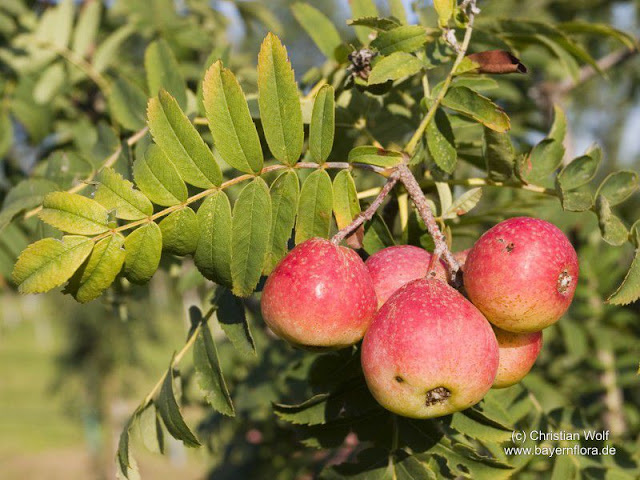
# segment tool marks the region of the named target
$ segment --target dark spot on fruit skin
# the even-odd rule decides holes
[[[398,383],[403,383],[404,381],[404,379],[400,376],[396,376],[395,379]]]
[[[431,390],[426,393],[426,398],[425,405],[428,406],[437,405],[435,404],[441,403],[451,396],[451,391],[444,387],[437,387]]]
[[[515,247],[514,243],[510,243],[506,246],[506,250],[509,254]]]

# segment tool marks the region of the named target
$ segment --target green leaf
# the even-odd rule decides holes
[[[433,3],[435,9],[438,15],[438,21],[439,25],[443,27],[446,26],[453,16],[454,11],[456,4],[455,0],[434,0]]]
[[[582,478],[580,471],[579,460],[573,456],[559,455],[555,460],[553,470],[552,469],[550,480],[576,480]]]
[[[383,32],[392,30],[401,26],[397,19],[388,17],[369,16],[367,17],[361,17],[347,20],[347,25],[355,27],[366,27]]]
[[[603,181],[596,192],[596,198],[600,195],[606,198],[610,206],[618,205],[628,199],[638,188],[638,175],[635,171],[624,170],[609,174]]]
[[[467,87],[454,87],[448,90],[442,102],[442,105],[460,113],[473,119],[487,127],[498,132],[507,132],[510,128],[510,122],[509,118],[501,108],[486,97],[483,96]]]
[[[197,382],[200,387],[205,393],[207,402],[216,410],[221,413],[228,416],[235,416],[234,408],[219,362],[216,346],[207,324],[203,324],[195,340],[193,356]]]
[[[272,209],[272,219],[270,237],[270,245],[262,274],[268,275],[286,254],[288,250],[288,240],[291,238],[296,216],[300,187],[298,178],[295,172],[289,171],[281,174],[272,184],[270,190]]]
[[[106,232],[109,228],[108,223],[108,212],[104,207],[94,200],[77,194],[66,192],[52,192],[45,197],[43,203],[43,209],[38,215],[43,221],[64,232],[82,235],[95,235]]]
[[[596,202],[595,206],[602,237],[608,243],[615,246],[619,246],[625,243],[628,238],[628,233],[627,229],[619,218],[612,213],[610,205],[606,197],[602,195],[598,195],[596,198]]]
[[[117,452],[117,464],[118,470],[115,475],[119,479],[136,480],[140,480],[140,476],[137,465],[130,451],[130,430],[135,417],[131,417],[128,421],[120,435]]]
[[[333,211],[338,229],[343,229],[349,225],[361,211],[360,205],[354,180],[351,174],[348,170],[341,170],[335,177],[333,181]]]
[[[245,313],[244,306],[241,299],[233,295],[230,291],[225,289],[219,300],[216,312],[216,316],[221,327],[233,345],[236,350],[245,356],[256,356],[256,348]]]
[[[326,418],[327,402],[331,395],[328,393],[320,393],[299,404],[294,405],[280,404],[275,404],[272,409],[280,419],[295,425],[317,425],[326,423]]]
[[[498,425],[494,422],[487,418],[478,410],[469,409],[461,412],[457,412],[452,416],[451,427],[463,434],[478,440],[483,441],[500,443],[511,439],[512,430]]]
[[[121,269],[125,259],[124,238],[121,234],[113,234],[96,243],[88,259],[71,278],[64,292],[71,294],[79,303],[87,303],[99,297],[114,281]]]
[[[238,82],[232,72],[222,67],[222,63],[218,61],[211,66],[206,73],[203,85],[203,97],[206,114],[213,137],[215,146],[222,158],[230,165],[238,170],[248,173],[259,173],[263,165],[263,158],[262,149],[256,128],[253,122],[246,99]]]
[[[455,146],[455,141],[452,128],[446,113],[443,109],[438,108],[432,121],[428,124],[426,132],[427,144],[428,149],[436,164],[442,170],[447,173],[453,173],[457,163],[457,154]]]
[[[576,20],[576,21],[563,22],[557,25],[560,30],[566,33],[575,34],[580,34],[599,35],[614,38],[630,49],[633,49],[637,47],[637,41],[630,35],[607,24],[601,23],[595,23]]]
[[[98,177],[99,185],[94,195],[94,199],[108,210],[115,211],[116,218],[127,220],[137,220],[151,216],[153,213],[153,206],[148,198],[141,192],[135,189],[133,184],[129,181],[124,179],[121,175],[111,168],[107,167],[102,170]]]
[[[330,232],[333,203],[333,195],[331,178],[325,170],[316,170],[307,177],[302,186],[298,208],[298,212],[296,224],[295,243],[299,244],[311,238],[318,237],[327,238]]]
[[[28,209],[33,208],[41,204],[46,194],[58,190],[59,187],[53,182],[44,179],[30,178],[20,182],[7,193],[0,211],[0,232],[10,223],[13,218],[21,212]]]
[[[183,418],[175,398],[173,385],[174,377],[172,365],[174,360],[172,359],[170,366],[166,374],[158,397],[156,403],[159,413],[168,432],[176,439],[183,441],[184,445],[188,447],[197,447],[201,445],[193,433],[186,424]]]
[[[342,43],[339,33],[329,18],[316,8],[306,3],[299,2],[293,4],[291,8],[293,15],[320,50],[328,59],[334,59],[336,50]]]
[[[368,80],[369,85],[381,84],[391,80],[393,81],[411,76],[421,71],[424,65],[422,61],[413,55],[403,52],[397,52],[389,55],[376,62],[369,75]]]
[[[499,133],[489,128],[484,127],[484,149],[483,154],[485,159],[488,176],[491,180],[501,182],[508,181],[512,176],[514,168],[515,158],[515,151],[508,133]]]
[[[149,99],[148,110],[149,128],[155,141],[164,152],[168,159],[173,163],[181,177],[186,182],[197,187],[204,188],[220,185],[222,178],[221,172],[212,152],[184,113],[174,98],[161,88],[158,97]]]
[[[399,20],[403,24],[408,24],[407,13],[403,1],[404,0],[388,0],[389,8],[391,15],[395,18]]]
[[[94,55],[92,63],[95,71],[99,73],[103,72],[119,58],[119,49],[126,39],[136,31],[136,27],[132,24],[126,24],[113,32],[98,46]]]
[[[378,17],[378,12],[374,0],[350,0],[349,3],[352,18],[357,19],[365,17]],[[370,29],[366,27],[355,27],[354,29],[359,40],[362,44],[367,44],[369,40]]]
[[[146,49],[144,59],[145,69],[147,73],[147,80],[150,97],[156,96],[162,88],[171,94],[178,102],[180,108],[185,109],[187,105],[186,86],[185,80],[180,72],[180,67],[168,43],[162,38],[151,43]]]
[[[120,77],[112,84],[108,94],[109,109],[118,123],[128,130],[136,131],[142,129],[146,124],[145,112],[147,101],[147,96],[138,86],[130,82],[124,78]]]
[[[61,240],[46,238],[30,245],[20,254],[13,271],[13,280],[18,286],[19,293],[42,293],[59,286],[66,282],[82,264],[90,254],[95,244],[88,238],[80,236],[64,236]]]
[[[221,285],[231,288],[232,283],[231,270],[231,236],[232,214],[230,202],[226,194],[221,191],[216,191],[207,198],[198,209],[197,215],[199,230],[199,239],[194,257],[195,265],[204,277]]]
[[[275,35],[269,33],[262,44],[258,59],[258,99],[262,123],[266,139],[270,149],[275,158],[286,165],[294,165],[298,160],[303,149],[304,137],[301,104],[293,70],[289,62],[286,49]]]
[[[157,410],[153,402],[137,415],[137,424],[139,436],[147,450],[148,450],[152,453],[164,454],[164,432],[158,416]]]
[[[149,281],[158,268],[161,257],[162,249],[162,234],[159,226],[153,222],[149,222],[130,233],[125,240],[125,251],[124,274],[129,281],[136,284],[143,284]]]
[[[71,49],[75,54],[81,57],[85,57],[94,45],[97,34],[99,28],[102,8],[102,2],[93,1],[84,4],[79,15],[75,30],[74,30]]]
[[[398,52],[412,53],[422,48],[428,41],[432,39],[429,35],[430,31],[419,25],[403,26],[381,33],[372,41],[370,46],[376,49],[381,55],[386,56]]]
[[[563,144],[559,141],[552,138],[546,138],[537,144],[532,150],[528,156],[524,156],[518,163],[517,168],[518,175],[524,182],[532,184],[543,184],[548,177],[549,177],[561,166],[565,151]]]
[[[469,190],[456,199],[446,210],[443,215],[444,218],[454,218],[466,214],[475,207],[482,197],[482,188],[474,188]]]
[[[597,156],[584,155],[574,159],[562,169],[557,178],[558,183],[563,190],[572,190],[582,186],[588,183],[594,178],[600,163],[600,158]]]
[[[395,241],[386,224],[380,215],[376,213],[371,221],[366,224],[365,228],[365,232],[363,240],[363,247],[368,254],[371,255],[384,248],[395,245]]]
[[[373,146],[361,146],[355,148],[350,151],[348,158],[348,163],[357,163],[373,165],[385,168],[395,167],[403,162],[403,158],[402,153],[384,149]]]
[[[566,211],[580,212],[587,211],[593,206],[593,198],[590,192],[586,191],[566,191],[560,190],[561,199],[563,208]]]
[[[231,270],[234,294],[241,297],[248,296],[253,292],[260,278],[268,247],[272,218],[272,208],[268,187],[262,178],[258,177],[243,188],[234,206],[232,224],[232,253]]]
[[[133,173],[136,184],[145,195],[153,202],[162,206],[174,206],[186,201],[188,194],[187,187],[180,177],[176,169],[157,145],[150,145],[143,156],[139,157],[135,162],[133,166]]]
[[[309,134],[309,149],[314,159],[319,163],[324,163],[329,156],[333,148],[335,129],[335,108],[334,91],[333,87],[329,85],[324,85],[318,92],[315,99],[313,108]]]
[[[627,305],[634,302],[640,298],[640,249],[637,249],[633,260],[629,270],[620,286],[617,289],[607,300],[607,304],[618,305]]]
[[[52,101],[55,96],[59,94],[60,91],[67,81],[67,74],[63,64],[58,62],[49,66],[42,74],[35,86],[33,92],[33,99],[39,104],[46,104]]]
[[[176,255],[181,256],[187,255],[195,252],[198,243],[199,235],[198,222],[196,214],[191,208],[185,207],[170,214],[158,224],[162,233],[163,247],[165,250]]]
[[[12,146],[14,141],[14,136],[13,125],[8,110],[3,110],[5,111],[0,111],[0,158],[4,157],[9,150]]]

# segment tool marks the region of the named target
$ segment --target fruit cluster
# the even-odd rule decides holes
[[[281,262],[266,281],[261,303],[264,320],[277,335],[297,346],[310,349],[333,349],[346,347],[363,340],[361,348],[362,368],[370,391],[382,406],[400,415],[416,418],[432,418],[463,410],[479,402],[491,388],[503,388],[519,382],[531,369],[542,347],[542,330],[557,321],[568,309],[575,291],[578,275],[577,255],[568,239],[556,226],[539,219],[520,217],[503,221],[486,232],[471,249],[454,254],[462,267],[465,296],[446,282],[447,272],[444,263],[431,267],[432,255],[419,247],[396,246],[383,249],[363,262],[355,251],[316,237],[298,245]]]

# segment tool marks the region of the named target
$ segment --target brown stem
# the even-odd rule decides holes
[[[397,167],[400,177],[399,179],[406,188],[427,228],[428,233],[432,236],[435,246],[434,254],[438,259],[443,258],[447,268],[449,276],[449,281],[455,286],[459,286],[460,282],[458,275],[460,270],[460,266],[454,257],[447,244],[446,239],[440,229],[423,192],[415,177],[407,166],[403,164]]]
[[[352,223],[335,234],[331,240],[334,245],[338,245],[348,236],[354,232],[366,221],[371,220],[376,212],[399,179],[399,171],[394,171],[388,178],[386,183],[370,206],[363,212],[358,215],[352,222]]]

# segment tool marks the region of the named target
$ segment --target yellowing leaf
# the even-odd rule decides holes
[[[348,170],[341,170],[336,176],[333,181],[333,209],[338,229],[342,229],[348,226],[361,211],[360,205],[357,194],[355,183],[351,174]]]
[[[89,238],[78,236],[65,236],[61,240],[46,238],[30,245],[22,252],[17,261],[13,273],[13,280],[18,286],[19,293],[42,293],[59,286],[66,282],[82,264],[92,251],[94,244]]]
[[[105,232],[109,229],[108,224],[108,212],[104,207],[94,200],[77,194],[65,192],[52,192],[45,197],[43,203],[43,210],[38,214],[42,220],[64,232],[82,235],[96,235]]]
[[[153,214],[153,206],[148,198],[141,192],[135,189],[133,185],[130,181],[124,179],[121,175],[111,168],[105,168],[100,173],[98,178],[99,184],[94,196],[94,199],[108,210],[114,210],[116,217],[126,220],[138,220],[149,216]]]
[[[65,289],[65,293],[70,293],[79,303],[86,303],[97,298],[112,284],[122,267],[125,258],[124,243],[124,237],[119,234],[113,234],[108,237],[101,240],[96,243],[88,259],[72,277]]]

